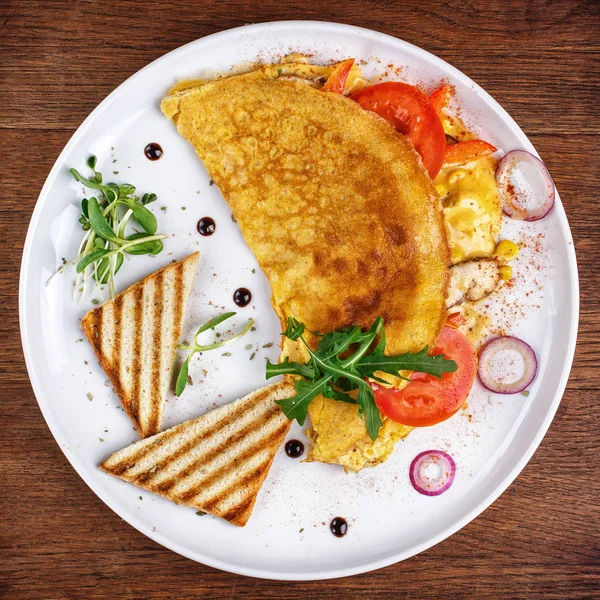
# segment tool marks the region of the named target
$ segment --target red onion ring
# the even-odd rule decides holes
[[[555,189],[553,181],[543,162],[529,152],[522,150],[514,150],[507,153],[500,161],[496,170],[495,177],[502,203],[503,212],[508,216],[514,219],[528,221],[535,221],[544,217],[551,211],[555,201]]]
[[[410,465],[410,480],[415,490],[421,494],[428,496],[437,496],[449,489],[453,482],[455,476],[456,468],[455,462],[449,454],[439,450],[428,450],[417,455]],[[437,465],[441,471],[440,475],[436,478],[426,475],[425,470],[428,466],[433,464]]]
[[[532,383],[537,373],[537,358],[533,349],[525,342],[515,337],[509,336],[502,336],[493,339],[486,344],[482,350],[479,357],[478,374],[480,380],[484,387],[490,391],[495,393],[506,394],[514,394],[523,391]],[[514,382],[506,383],[491,375],[491,367],[494,360],[498,358],[498,353],[503,351],[510,351],[517,352],[522,358],[524,365],[524,371],[522,376]]]

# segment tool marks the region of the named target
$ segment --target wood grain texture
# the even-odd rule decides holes
[[[24,599],[177,598],[311,599],[464,598],[598,598],[600,594],[600,516],[598,486],[600,342],[600,204],[598,195],[600,120],[600,4],[595,0],[486,0],[409,0],[336,0],[317,2],[226,0],[220,2],[107,0],[100,2],[2,0],[0,4],[0,220],[2,317],[0,321],[0,380],[3,422],[0,428],[0,598]],[[565,397],[545,440],[519,478],[494,505],[459,533],[417,557],[376,572],[346,579],[309,583],[278,583],[233,576],[192,562],[158,546],[115,516],[80,480],[52,438],[34,398],[23,361],[18,328],[18,274],[25,233],[39,191],[58,153],[84,118],[118,84],[158,56],[196,38],[245,23],[296,18],[338,21],[371,28],[405,39],[440,56],[473,78],[495,97],[521,125],[547,163],[563,199],[575,240],[581,278],[582,306],[579,342],[574,366]]]

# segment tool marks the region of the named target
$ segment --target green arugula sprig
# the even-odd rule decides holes
[[[129,255],[158,254],[163,250],[162,240],[168,236],[157,233],[158,225],[156,217],[146,206],[157,199],[156,194],[146,193],[140,198],[135,195],[136,189],[133,185],[126,183],[121,185],[111,182],[104,184],[102,174],[96,170],[97,159],[92,155],[86,162],[92,173],[87,179],[74,168],[69,169],[74,178],[88,188],[98,191],[97,197],[83,198],[81,202],[81,213],[79,221],[85,234],[79,247],[77,256],[63,265],[57,272],[58,274],[73,264],[77,274],[73,291],[74,299],[79,293],[79,300],[83,297],[90,277],[96,281],[96,286],[108,284],[111,298],[115,293],[114,277],[123,264],[125,253]]]
[[[227,339],[217,341],[207,345],[200,345],[197,338],[204,332],[210,329],[214,329],[217,325],[237,314],[234,312],[229,312],[221,315],[210,320],[201,326],[194,335],[194,343],[191,345],[178,345],[177,348],[184,350],[190,350],[190,353],[182,364],[181,368],[176,381],[176,395],[180,396],[183,392],[186,386],[188,379],[189,367],[190,361],[194,354],[200,352],[200,353],[222,347],[231,344],[244,336],[254,325],[254,320],[250,319],[243,329],[235,335]]]
[[[304,338],[305,325],[290,316],[284,336],[292,340],[300,340],[306,348],[310,357],[307,363],[290,362],[289,357],[277,365],[267,361],[266,374],[267,379],[279,375],[294,375],[302,378],[295,382],[296,395],[276,402],[290,420],[296,419],[300,425],[304,425],[309,405],[318,394],[340,401],[358,404],[359,414],[364,417],[366,428],[371,439],[376,440],[382,423],[373,391],[365,378],[385,383],[374,374],[379,371],[398,377],[400,371],[408,370],[422,372],[441,378],[443,373],[456,371],[457,364],[441,355],[429,356],[427,346],[417,353],[407,353],[397,356],[385,356],[386,343],[383,319],[377,318],[371,327],[365,332],[356,326],[322,335],[314,351]],[[373,347],[379,337],[378,343]]]

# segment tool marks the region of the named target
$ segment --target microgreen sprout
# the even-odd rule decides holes
[[[80,301],[86,292],[90,278],[96,282],[90,293],[95,294],[99,287],[107,284],[111,298],[115,295],[115,276],[123,264],[125,255],[159,254],[163,249],[162,241],[167,235],[157,233],[158,225],[156,217],[146,206],[158,199],[155,193],[146,193],[140,198],[135,195],[136,187],[128,183],[118,184],[113,182],[103,183],[103,175],[96,170],[97,158],[92,155],[87,162],[92,174],[86,178],[73,168],[69,170],[72,176],[86,187],[96,191],[96,195],[83,198],[80,205],[81,213],[79,219],[84,235],[75,258],[64,262],[55,275],[74,265],[77,276],[73,288],[73,297]]]
[[[184,344],[176,346],[182,350],[189,350],[190,352],[182,365],[176,381],[176,395],[180,396],[185,389],[188,379],[189,365],[191,359],[195,353],[199,353],[219,348],[233,343],[243,337],[254,326],[254,320],[250,319],[243,329],[233,336],[226,339],[222,339],[207,345],[202,345],[197,341],[200,335],[210,329],[214,329],[218,325],[224,321],[234,316],[236,312],[228,312],[212,319],[201,326],[194,335],[193,345]],[[230,353],[223,353],[222,356],[230,356]]]

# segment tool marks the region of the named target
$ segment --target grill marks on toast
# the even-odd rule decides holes
[[[267,475],[276,452],[290,427],[290,422],[273,401],[293,395],[294,387],[283,382],[268,386],[228,405],[212,410],[198,418],[181,424],[114,454],[101,465],[105,471],[143,488],[185,505],[222,517],[239,526],[244,526],[250,515],[258,493]]]
[[[269,450],[278,440],[282,440],[289,428],[289,422],[285,422],[280,422],[276,429],[246,450],[237,455],[232,462],[216,471],[199,481],[191,488],[184,492],[177,494],[177,498],[183,502],[196,499],[202,501],[202,505],[210,509],[226,500],[229,495],[237,489],[247,487],[250,482],[265,470],[269,468],[274,456]],[[182,477],[188,477],[194,473],[193,467],[182,472]],[[241,480],[234,477],[237,471],[245,470],[246,473]],[[233,479],[232,483],[226,484],[228,477]],[[215,495],[214,487],[218,490]]]
[[[159,424],[157,423],[158,415],[163,400],[162,397],[160,375],[162,368],[162,322],[163,284],[163,273],[160,271],[154,283],[154,292],[153,315],[151,321],[154,325],[152,333],[148,330],[149,336],[152,341],[153,352],[152,363],[154,367],[150,374],[150,403],[148,423],[148,430],[154,432],[159,431]]]
[[[289,423],[281,418],[281,411],[277,406],[273,413],[274,417],[266,421],[264,417],[256,420],[243,429],[237,434],[225,439],[216,447],[210,449],[204,454],[179,468],[174,461],[166,464],[156,465],[159,470],[167,469],[171,464],[173,467],[166,478],[161,478],[157,472],[159,482],[155,485],[158,491],[175,495],[184,501],[194,498],[199,494],[199,484],[206,488],[219,484],[220,480],[242,468],[250,458],[264,451],[280,434],[284,427],[287,432]],[[191,482],[190,478],[194,479],[194,485],[190,487]]]
[[[99,360],[137,431],[144,437],[155,434],[159,431],[162,418],[164,398],[171,382],[177,344],[180,338],[186,306],[189,298],[199,256],[197,252],[182,261],[172,264],[146,277],[100,307],[89,311],[82,321],[82,326]]]
[[[140,372],[141,368],[142,327],[142,310],[134,310],[133,332],[134,338],[133,343],[132,370],[134,374]],[[132,382],[131,401],[131,410],[132,414],[139,414],[140,404],[140,377],[134,377]],[[133,297],[133,302],[135,306],[142,306],[144,290],[141,286],[135,289]]]
[[[269,388],[264,388],[254,395],[247,396],[231,411],[224,411],[223,417],[211,424],[207,418],[207,423],[197,423],[193,431],[184,431],[189,428],[183,426],[194,423],[189,421],[164,432],[155,437],[155,447],[145,445],[136,452],[129,455],[129,480],[139,479],[144,480],[145,474],[153,470],[155,483],[162,482],[168,472],[169,467],[175,467],[180,459],[200,457],[195,465],[204,464],[220,453],[225,456],[223,452],[229,445],[229,456],[233,449],[232,441],[245,442],[244,436],[267,426],[271,414],[282,416],[280,409],[273,402],[265,402],[268,398],[268,394],[260,393]],[[178,477],[179,469],[172,468],[172,475]],[[213,447],[206,448],[212,441]],[[118,474],[121,475],[125,471],[121,470]],[[165,448],[170,449],[167,454]]]
[[[126,470],[131,469],[145,457],[149,456],[153,445],[167,446],[171,442],[176,442],[180,437],[180,445],[172,448],[168,458],[175,458],[187,454],[202,441],[218,434],[226,427],[232,423],[241,421],[251,402],[258,403],[265,399],[269,392],[269,386],[229,405],[230,409],[211,430],[209,423],[198,426],[199,433],[185,437],[181,436],[183,430],[193,422],[191,421],[178,425],[153,437],[121,451],[123,453],[127,452],[128,460],[112,467],[111,473],[120,477]],[[117,457],[117,452],[110,460]],[[148,468],[157,464],[153,462]]]
[[[174,333],[177,329],[181,329],[183,319],[183,315],[185,307],[181,302],[176,302],[174,308]],[[183,267],[175,271],[175,289],[181,289],[182,285],[183,275]],[[177,339],[173,339],[172,341],[175,345],[180,341],[178,336]]]
[[[114,326],[112,350],[113,357],[112,360],[114,367],[112,368],[116,371],[115,378],[118,383],[119,388],[123,387],[121,379],[121,332],[122,312],[123,296],[118,296],[114,298],[113,307],[113,320]],[[119,390],[115,391],[120,394]],[[132,409],[130,405],[128,409]]]

